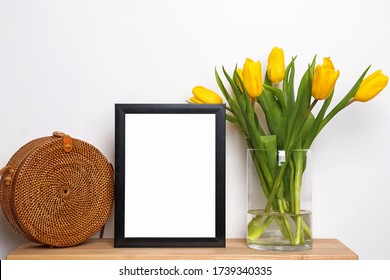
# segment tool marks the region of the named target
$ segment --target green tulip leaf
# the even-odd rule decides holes
[[[216,67],[215,69],[215,77],[218,85],[221,91],[228,102],[230,104],[232,100],[229,93],[228,92],[223,83],[218,73]]]
[[[284,145],[285,137],[285,126],[286,126],[285,122],[284,113],[279,103],[275,102],[274,104],[266,115],[266,118],[269,129],[271,134],[273,134],[277,136],[277,146],[279,149],[283,149]]]
[[[300,137],[301,143],[300,147],[296,147],[299,148],[305,148],[303,145],[303,144],[310,134],[310,133],[313,128],[314,122],[315,124],[315,119],[314,115],[310,112],[308,116],[302,129]]]
[[[226,71],[224,67],[222,68],[226,79],[227,79],[232,89],[238,104],[243,114],[244,113],[246,112],[246,105],[243,94],[242,95],[236,84]]]
[[[287,67],[285,73],[285,75],[283,83],[283,90],[284,92],[287,96],[287,106],[289,114],[292,112],[295,102],[294,84],[295,70],[295,65],[294,60],[295,62],[296,57],[293,57],[292,60]]]
[[[268,72],[266,70],[264,78],[264,83],[263,84],[265,85],[272,86],[272,83],[268,76]]]
[[[277,136],[275,135],[270,135],[266,136],[261,136],[260,139],[261,151],[259,151],[260,155],[260,156],[265,162],[269,169],[270,174],[271,172],[272,179],[274,179],[276,175],[278,167],[277,154]]]
[[[284,112],[286,112],[287,108],[287,98],[283,91],[277,88],[266,85],[264,85],[264,91],[268,91],[274,95],[276,97],[280,104]]]
[[[269,92],[263,91],[263,93],[259,96],[257,100],[260,105],[265,113],[267,112],[276,100],[276,99],[273,94]],[[268,78],[267,73],[265,75],[265,81],[263,85],[264,88],[264,85],[272,86],[272,84]]]
[[[320,128],[320,126],[327,110],[332,100],[334,94],[334,90],[329,97],[324,101],[320,111],[317,115],[313,124],[309,132],[305,138],[303,146],[304,149],[309,149],[316,136],[318,135]]]
[[[231,87],[233,91],[233,93],[243,115],[245,116],[247,106],[244,96],[240,91],[233,79],[229,76],[224,67],[222,67],[223,71],[223,72]]]
[[[226,119],[227,120],[238,125],[239,125],[239,124],[238,120],[234,117],[228,114],[225,115]]]
[[[310,102],[311,96],[311,85],[313,73],[313,68],[310,64],[308,68],[304,74],[301,80],[298,90],[297,99],[290,117],[289,118],[289,122],[287,130],[286,144],[286,149],[292,149],[297,137],[300,133],[307,118],[309,113]],[[315,58],[312,62],[315,63]]]
[[[236,103],[236,101],[232,99],[230,95],[224,85],[216,69],[215,70],[215,76],[219,87],[228,102],[232,112],[236,117],[238,124],[246,136],[246,137],[250,137],[249,136],[248,130],[246,124],[245,117],[239,107]]]

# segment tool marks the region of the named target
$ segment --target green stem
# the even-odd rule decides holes
[[[267,228],[268,228],[272,221],[272,217],[271,216],[267,216],[262,224],[260,224],[263,217],[264,216],[258,215],[257,215],[249,222],[248,227],[248,233],[247,238],[251,240],[254,240],[261,236]]]
[[[285,228],[287,232],[289,238],[290,244],[294,244],[294,238],[291,228],[291,226],[288,220],[288,217],[284,215],[282,218],[284,225]]]
[[[269,188],[271,179],[266,177],[268,176],[261,171],[263,170],[260,162],[261,160],[256,154],[258,153],[255,151],[253,151],[249,154],[251,154],[252,160],[260,180],[260,184],[264,194],[267,200],[270,192]],[[248,147],[253,148],[253,146],[250,141],[251,140],[247,139],[247,143]]]
[[[267,221],[261,224],[260,223],[262,215],[257,215],[248,225],[248,239],[255,239],[261,236],[262,233],[268,228],[269,224]],[[294,236],[291,229],[291,226],[286,216],[281,217],[274,217],[284,237],[289,240],[292,245],[294,241]],[[274,210],[280,213],[286,213],[284,204],[283,199],[284,201],[283,194],[283,187],[280,187],[278,194],[278,199],[272,202]],[[268,201],[270,195],[267,187],[261,184],[264,193]],[[260,166],[257,164],[255,164],[256,169],[260,178],[262,175]],[[253,160],[256,161],[256,159],[254,156]],[[269,211],[265,211],[266,214]]]
[[[279,171],[275,181],[272,188],[272,191],[269,197],[268,198],[267,204],[265,208],[265,213],[269,212],[269,211],[277,193],[279,189],[288,165],[289,160],[291,151],[286,151],[286,159],[283,163]]]
[[[290,244],[294,244],[294,238],[289,221],[287,215],[282,215],[284,216],[275,216],[274,218],[277,223],[284,238],[289,240]]]
[[[308,115],[310,113],[318,101],[316,98],[311,104],[308,110]]]
[[[302,217],[300,214],[296,216],[296,228],[294,244],[297,245],[301,244],[302,237]]]
[[[295,200],[294,183],[294,174],[295,170],[294,165],[292,161],[289,161],[290,175],[289,185],[290,195],[290,201],[291,205],[290,208],[292,212],[295,208]]]
[[[291,228],[291,226],[288,220],[288,216],[284,215],[281,216],[283,217],[280,217],[282,223],[278,223],[282,233],[285,239],[288,238],[290,242],[292,245],[294,241],[294,237]],[[277,197],[278,195],[277,202],[277,207],[275,210],[282,214],[286,213],[286,209],[284,203],[284,199],[283,195],[284,193],[284,189],[283,182],[281,182],[278,192]]]
[[[305,239],[305,234],[311,237],[311,231],[310,229],[303,220],[300,211],[300,196],[303,172],[305,168],[305,151],[298,152],[293,155],[291,151],[286,151],[286,158],[278,172],[270,193],[266,194],[267,202],[265,210],[266,215],[272,208],[283,215],[274,218],[280,229],[285,239],[289,239],[291,245],[296,245],[303,244]],[[262,214],[254,217],[248,226],[248,235],[253,239],[257,238],[266,230],[270,223],[269,221],[261,223]],[[286,207],[283,195],[284,193],[283,178],[286,174],[287,168],[291,174],[289,181],[290,189],[290,210],[286,211],[287,207]],[[293,233],[289,219],[287,214],[288,212],[294,214],[296,218],[292,219],[295,223],[295,234]],[[261,171],[260,166],[257,166],[257,172]]]
[[[294,183],[294,187],[295,203],[294,212],[296,219],[296,225],[295,244],[300,244],[302,237],[303,230],[302,229],[302,220],[300,202],[300,196],[302,180],[303,170],[303,164],[304,158],[303,160],[304,155],[301,153],[305,153],[303,152],[297,152],[295,155],[294,159],[295,165],[295,170],[294,174],[295,176]]]
[[[307,236],[311,237],[310,238],[312,237],[312,233],[311,230],[307,224],[303,222],[303,229]]]
[[[296,166],[295,173],[294,187],[295,197],[295,202],[294,213],[296,214],[300,214],[300,195],[302,180],[302,172],[303,174],[302,166],[302,162],[300,161],[294,166]]]

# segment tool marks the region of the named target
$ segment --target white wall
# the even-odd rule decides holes
[[[284,48],[287,58],[298,54],[296,62],[298,78],[316,53],[319,58],[330,56],[341,73],[336,90],[335,101],[340,100],[366,67],[372,63],[372,70],[381,69],[390,75],[390,42],[388,30],[390,23],[390,2],[386,0],[325,1],[283,0],[266,1],[244,0],[198,0],[88,1],[0,0],[0,117],[1,123],[0,166],[5,165],[14,152],[29,140],[50,134],[55,130],[61,130],[95,145],[113,162],[114,158],[114,102],[181,103],[191,95],[192,86],[200,84],[218,90],[213,75],[214,67],[224,65],[231,69],[237,63],[242,64],[247,56],[265,63],[270,49],[276,45]],[[388,221],[390,189],[390,86],[375,99],[365,104],[355,104],[343,112],[326,128],[313,145],[313,191],[314,233],[316,238],[337,238],[354,250],[363,259],[390,259],[390,226]],[[228,124],[227,129],[227,238],[245,237],[245,145],[236,128]],[[0,222],[0,259],[25,240],[16,236],[1,215]],[[113,218],[111,216],[105,236],[113,236]]]

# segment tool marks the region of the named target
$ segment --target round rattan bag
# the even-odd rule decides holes
[[[56,131],[52,136],[44,137],[33,140],[22,147],[13,155],[6,166],[0,170],[0,201],[3,212],[8,222],[15,231],[31,241],[44,244],[53,247],[64,247],[76,245],[86,240],[103,227],[111,211],[114,198],[114,178],[112,166],[98,149],[87,143],[77,139],[73,139],[68,135]]]

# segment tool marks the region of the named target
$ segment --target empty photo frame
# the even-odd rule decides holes
[[[165,104],[115,104],[115,178],[116,182],[115,199],[115,247],[225,247],[225,105]]]

